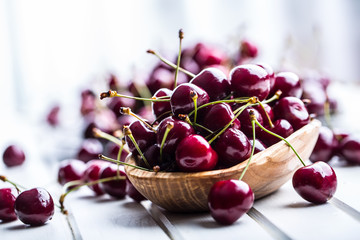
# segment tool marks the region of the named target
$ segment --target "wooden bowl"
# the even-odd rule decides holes
[[[204,211],[208,210],[207,200],[209,191],[214,183],[221,180],[234,179],[238,179],[247,164],[247,160],[235,166],[225,169],[193,173],[175,172],[159,172],[157,173],[140,170],[125,165],[125,170],[129,179],[133,184],[136,189],[152,202],[172,212],[189,212]],[[277,190],[292,177],[293,172],[300,167],[301,163],[291,149],[285,142],[281,141],[264,150],[254,155],[247,171],[242,180],[249,184],[253,191],[256,199],[263,197]],[[300,129],[287,138],[303,159],[307,160],[311,153],[317,140],[321,123],[317,120],[312,120],[309,124]],[[135,164],[134,160],[130,154],[126,160],[128,163]]]

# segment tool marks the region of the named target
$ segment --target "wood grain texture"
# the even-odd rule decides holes
[[[208,210],[207,202],[208,192],[214,183],[221,180],[234,179],[239,178],[247,163],[247,160],[230,168],[218,170],[193,173],[185,173],[181,172],[171,173],[161,172],[157,173],[144,171],[129,167],[125,167],[126,172],[129,179],[138,190],[152,202],[170,211],[179,212],[189,212],[204,211]],[[245,175],[242,180],[248,183],[254,192],[257,199],[265,196],[277,190],[286,182],[290,179],[294,171],[302,165],[290,148],[283,142],[279,142],[254,156]],[[287,139],[298,152],[303,159],[307,159],[310,155],[316,142],[321,124],[318,120],[313,120],[312,122],[292,134]],[[128,163],[136,164],[130,154],[127,159]]]

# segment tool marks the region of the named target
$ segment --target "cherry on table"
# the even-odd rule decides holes
[[[16,199],[14,192],[15,192],[14,189],[10,188],[1,188],[0,191],[0,219],[2,222],[6,222],[13,221],[17,219],[14,208],[15,199]]]
[[[93,159],[95,160],[90,160],[90,161],[86,163],[86,169],[83,175],[83,179],[85,182],[89,182],[96,181],[100,179],[100,174],[103,168],[104,168],[110,163],[101,160],[97,160]],[[96,195],[100,195],[104,194],[104,193],[100,187],[99,184],[95,184],[91,185],[88,185],[89,188],[94,191]]]
[[[113,197],[120,199],[125,197],[126,195],[126,183],[127,185],[126,179],[118,179],[120,180],[115,180],[104,182],[99,183],[101,190],[106,193]],[[107,167],[103,168],[100,174],[100,179],[106,178],[113,177],[117,176],[118,166],[114,164],[109,164]],[[120,176],[126,176],[125,172],[123,170],[119,170],[120,174]]]
[[[321,204],[326,202],[331,199],[335,192],[337,187],[337,178],[335,173],[331,166],[324,162],[319,161],[310,165],[299,168],[294,174],[292,179],[292,183],[294,188],[299,195],[306,200],[313,203],[317,204]]]
[[[210,211],[212,217],[219,223],[224,225],[228,225],[232,224],[240,218],[244,214],[248,212],[253,205],[254,201],[254,194],[248,184],[242,181],[238,180],[224,180],[215,183],[210,190],[208,197],[208,204]]]
[[[35,188],[21,192],[17,198],[16,198],[14,206],[16,215],[18,216],[19,220],[26,224],[36,226],[45,224],[49,220],[51,219],[54,213],[54,204],[53,200],[51,196],[45,189],[41,188]]]
[[[322,126],[319,131],[319,136],[313,151],[311,154],[309,159],[313,162],[322,161],[326,162],[330,161],[334,154],[336,150],[337,145],[337,141],[334,134],[332,130],[325,126]]]
[[[117,159],[120,148],[119,144],[112,142],[108,142],[105,144],[104,151],[105,155],[113,159]],[[125,162],[125,160],[128,154],[128,153],[123,147],[122,153],[121,151],[121,156],[120,161]]]
[[[83,140],[83,141],[78,151],[77,155],[77,159],[87,162],[93,159],[97,159],[99,154],[103,153],[103,146],[99,140],[97,139],[90,138]]]
[[[177,148],[175,153],[176,157],[176,162],[179,169],[185,172],[195,172],[211,170],[215,167],[218,161],[218,156],[216,152],[212,148],[206,139],[199,135],[194,134],[186,137],[180,142]]]
[[[131,182],[127,179],[126,190],[127,195],[135,201],[138,202],[142,202],[140,201],[146,200],[146,197],[145,197],[135,188]]]
[[[3,161],[5,165],[9,167],[18,166],[22,164],[25,160],[25,156],[24,152],[19,146],[15,145],[9,145],[5,150],[3,154]]]
[[[360,136],[350,135],[349,136],[343,139],[339,148],[340,150],[341,155],[350,163],[356,164],[360,164]]]
[[[83,178],[86,167],[85,162],[77,159],[66,159],[62,161],[61,160],[58,170],[58,181],[61,185],[65,185],[67,183],[71,181],[81,180]]]

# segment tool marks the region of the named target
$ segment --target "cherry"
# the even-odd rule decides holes
[[[276,74],[275,79],[275,84],[272,90],[271,95],[273,95],[277,90],[281,90],[282,94],[281,94],[280,98],[291,96],[299,98],[302,96],[303,91],[301,83],[298,76],[295,73],[291,72],[281,72]]]
[[[239,115],[238,119],[240,120],[241,124],[241,131],[251,138],[253,134],[252,129],[251,121],[249,116],[249,112],[252,111],[253,111],[256,118],[260,123],[262,126],[264,121],[261,115],[257,110],[252,107],[248,107]],[[255,126],[256,135],[258,135],[261,130],[260,129],[258,126]]]
[[[105,146],[104,151],[105,155],[113,159],[117,159],[120,148],[119,144],[112,142],[107,142]],[[125,162],[126,156],[127,158],[128,153],[124,148],[121,153],[121,156],[120,161]]]
[[[89,138],[91,139],[85,139],[82,143],[77,155],[77,158],[82,161],[87,162],[93,159],[97,159],[99,154],[101,154],[103,151],[103,146],[99,140],[97,139],[93,139]]]
[[[210,211],[212,217],[219,223],[225,225],[229,225],[233,223],[239,219],[242,215],[248,212],[253,205],[254,201],[254,194],[248,184],[240,180],[224,180],[215,183],[210,190],[208,198],[208,204]]]
[[[292,126],[291,125],[287,120],[283,119],[279,119],[274,122],[273,123],[273,127],[267,126],[265,127],[272,132],[285,138],[286,138],[291,135],[294,131]],[[258,137],[268,146],[270,146],[280,141],[280,139],[274,136],[263,131],[260,131]]]
[[[294,129],[295,130],[297,130],[310,122],[310,117],[308,112],[304,104],[299,98],[293,97],[284,97],[277,102],[274,107],[274,111],[275,115],[279,120],[281,118],[285,119],[290,122],[290,123]]]
[[[175,76],[172,70],[169,70],[163,67],[159,67],[154,69],[154,70],[151,74],[146,84],[152,94],[155,94],[156,91],[162,88],[173,89],[174,83],[174,76]],[[179,83],[183,83],[187,82],[187,78],[184,74],[180,74],[179,73],[177,82]]]
[[[360,164],[360,138],[357,136],[349,135],[348,137],[344,138],[341,142],[340,147],[341,155],[350,163]]]
[[[308,201],[316,204],[320,204],[324,203],[330,199],[334,194],[336,190],[337,184],[337,178],[335,173],[333,169],[325,162],[319,161],[307,166],[302,167],[297,170],[294,174],[292,180],[293,186],[297,193],[303,198]]]
[[[308,99],[311,101],[310,102],[306,104],[306,108],[308,109],[309,113],[314,113],[320,116],[324,114],[324,105],[326,101],[327,98],[326,93],[322,86],[318,83],[315,82],[313,83],[314,82],[310,83],[303,84],[303,93],[302,98],[304,99]]]
[[[191,83],[183,83],[185,84],[181,84],[175,88],[172,95],[170,99],[171,108],[174,115],[177,116],[180,114],[187,114],[194,110],[194,102],[192,97],[192,93],[196,93],[198,97],[197,100],[197,105],[198,107],[209,102],[209,97],[207,93],[201,88]]]
[[[21,192],[17,198],[16,198],[14,206],[16,215],[18,216],[19,220],[26,224],[32,225],[36,226],[45,224],[47,221],[51,219],[54,213],[54,204],[53,200],[51,196],[45,189],[41,188],[35,188]]]
[[[263,68],[267,73],[269,77],[270,83],[270,91],[271,93],[273,89],[275,84],[275,75],[273,69],[269,64],[265,63],[258,63],[257,65]]]
[[[95,160],[95,159],[86,163],[86,169],[83,175],[83,180],[86,182],[96,181],[100,179],[100,174],[103,168],[107,166],[110,163],[100,160]],[[96,195],[100,195],[104,194],[104,193],[100,187],[99,184],[95,184],[91,185],[88,185],[89,188],[94,191]]]
[[[54,127],[58,125],[59,125],[59,115],[58,117],[60,110],[60,106],[56,105],[57,106],[52,107],[49,113],[48,114],[46,119],[49,124]]]
[[[256,105],[252,107],[257,110],[260,114],[264,122],[265,127],[266,126],[270,124],[269,123],[267,116],[269,116],[270,120],[273,121],[274,121],[274,114],[273,110],[269,104],[264,103],[262,104],[264,108],[264,110],[259,103],[259,105]]]
[[[5,150],[3,154],[3,161],[5,165],[9,167],[21,165],[25,160],[25,155],[23,151],[19,146],[15,145],[9,145]]]
[[[183,121],[178,119],[173,116],[163,119],[158,126],[157,139],[157,144],[160,146],[163,140],[166,129],[168,124],[173,124],[173,128],[169,132],[163,147],[163,152],[166,153],[170,154],[174,153],[179,143],[186,137],[190,135],[195,133],[195,132],[191,125]]]
[[[211,130],[214,131],[221,129],[231,121],[235,116],[229,104],[225,103],[217,103],[219,104],[210,105],[206,110],[205,116],[204,116],[202,121],[202,125]],[[234,127],[239,129],[240,127],[240,123],[239,119],[235,119],[233,123]]]
[[[257,65],[251,64],[241,65],[236,67],[231,70],[230,75],[231,88],[234,92],[234,95],[240,97],[251,97],[256,96],[261,101],[265,99],[269,95],[270,89],[270,79],[268,74],[265,69]]]
[[[137,119],[133,116],[129,115],[123,115],[118,118],[118,122],[120,126],[119,130],[120,129],[125,125],[127,126],[129,125],[134,121]]]
[[[250,157],[251,151],[251,147],[250,143],[248,139],[243,132],[237,129],[232,128],[228,128],[224,133],[220,135],[219,139],[217,139],[214,148],[217,153],[219,157],[219,164],[229,167],[229,166],[233,166],[237,164],[242,162]]]
[[[111,73],[107,80],[108,85],[111,90],[118,90],[120,86],[120,82],[116,75],[112,74]]]
[[[212,170],[216,165],[218,161],[218,157],[217,153],[213,150],[209,144],[206,139],[199,135],[194,134],[186,137],[180,142],[176,150],[176,162],[180,170],[187,172],[194,172]]]
[[[0,219],[2,222],[6,222],[15,220],[18,218],[17,217],[14,210],[14,205],[16,197],[15,196],[12,188],[3,188],[1,189],[0,190]]]
[[[217,64],[221,64],[226,61],[226,54],[219,50],[219,49],[212,46],[201,43],[198,43],[195,47],[195,53],[193,57],[195,61],[199,64],[201,68],[206,68],[204,67]]]
[[[260,141],[262,140],[256,139],[255,140],[255,145],[254,154],[255,154],[262,151],[266,149],[268,147],[262,142]],[[253,141],[254,140],[250,139],[249,140],[251,147],[253,146]]]
[[[230,83],[225,74],[220,70],[216,68],[207,68],[203,70],[193,78],[190,82],[190,83],[194,84],[203,89],[208,93],[210,100],[210,101],[214,101],[218,100],[223,99],[229,95],[230,93]]]
[[[168,112],[171,112],[171,106],[169,102],[152,102],[152,110],[154,117],[160,121],[166,117],[169,115],[164,115]],[[169,98],[172,94],[172,91],[166,88],[162,88],[157,91],[156,92],[153,97],[157,97],[156,98],[160,97],[169,96]],[[160,118],[161,117],[163,118]]]
[[[58,171],[58,181],[61,185],[65,185],[67,183],[71,181],[81,180],[83,178],[86,167],[85,163],[83,161],[76,159],[68,159],[61,161]]]
[[[127,195],[135,201],[138,202],[140,202],[147,199],[133,186],[133,184],[128,180],[127,179],[126,190]]]
[[[114,180],[100,183],[100,188],[106,193],[113,197],[118,198],[120,199],[125,197],[126,195],[126,179],[120,179],[118,180]],[[109,164],[107,167],[103,168],[103,169],[100,174],[100,179],[106,178],[113,177],[117,176],[118,172],[118,166],[114,164]],[[119,170],[120,174],[120,176],[126,176],[125,172],[121,170]]]
[[[251,42],[247,40],[242,40],[241,42],[240,51],[240,55],[241,59],[248,58],[255,58],[258,54],[258,49],[256,45]]]
[[[128,107],[134,109],[136,104],[136,100],[128,98],[116,97],[110,98],[107,104],[108,108],[112,110],[117,117],[121,116],[120,109],[122,107]],[[132,96],[134,96],[129,92],[122,92],[123,95]]]
[[[155,132],[150,129],[142,122],[138,120],[136,120],[129,125],[129,128],[137,144],[142,152],[146,151],[145,150],[156,142],[156,136]],[[135,146],[128,135],[125,137],[127,145],[130,151],[136,155],[139,154]]]
[[[96,96],[92,90],[88,89],[85,90],[81,92],[81,108],[80,110],[82,115],[84,116],[92,112],[96,109]]]
[[[312,153],[311,152],[310,160],[313,162],[322,161],[327,162],[331,160],[336,149],[337,145],[337,141],[333,132],[328,127],[322,126],[320,129],[318,138],[316,144]]]

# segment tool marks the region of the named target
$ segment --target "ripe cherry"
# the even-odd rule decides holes
[[[142,122],[138,120],[136,120],[129,125],[129,127],[134,138],[141,151],[144,152],[149,146],[153,145],[156,141],[156,136],[155,132],[150,129]],[[129,137],[130,136],[126,136],[125,139],[130,151],[136,155],[139,154],[135,146]]]
[[[58,171],[58,181],[61,185],[65,185],[67,183],[71,181],[81,180],[83,178],[86,167],[85,163],[83,161],[76,159],[68,159],[61,161]]]
[[[138,202],[140,202],[147,199],[133,186],[133,184],[128,180],[127,179],[126,190],[127,195],[135,201]]]
[[[175,88],[172,95],[170,99],[171,108],[174,115],[177,116],[180,114],[187,114],[194,110],[194,101],[192,97],[192,93],[196,93],[198,97],[197,100],[197,105],[198,107],[209,102],[209,97],[205,90],[193,84],[189,83],[184,83]]]
[[[254,154],[255,154],[262,151],[266,149],[267,147],[261,140],[257,139],[255,139],[255,145]],[[251,147],[253,146],[253,141],[254,140],[250,139],[249,140]]]
[[[100,160],[95,160],[95,159],[86,163],[86,169],[83,176],[83,180],[86,182],[96,181],[100,179],[100,174],[103,168],[104,168],[110,163]],[[99,184],[95,184],[91,185],[88,185],[89,188],[94,191],[96,195],[100,195],[104,194],[104,193],[100,187]]]
[[[310,122],[310,117],[308,112],[304,104],[299,98],[293,97],[284,97],[278,101],[274,107],[274,111],[275,115],[278,119],[282,118],[285,119],[290,122],[290,123],[294,129],[295,130],[297,130]]]
[[[51,219],[54,213],[54,204],[53,200],[51,196],[45,189],[41,188],[34,188],[29,190],[21,192],[17,198],[16,198],[14,206],[16,215],[18,216],[19,220],[26,224],[35,226],[44,224]]]
[[[229,104],[225,103],[219,103],[207,107],[205,115],[202,120],[202,125],[211,130],[214,131],[221,129],[231,121],[235,116]],[[233,127],[239,129],[240,127],[240,123],[239,119],[235,119],[233,122]]]
[[[291,96],[298,98],[300,98],[302,95],[303,90],[299,78],[295,73],[291,72],[281,72],[276,74],[275,79],[275,86],[274,84],[273,90],[270,95],[273,95],[277,90],[281,90],[282,94],[281,93],[280,98]]]
[[[128,107],[132,109],[134,109],[136,104],[136,100],[128,98],[116,97],[110,98],[107,104],[108,108],[112,110],[117,117],[121,116],[120,109],[122,107]],[[123,95],[132,96],[133,96],[132,93],[124,91],[125,92],[122,92]]]
[[[235,96],[244,97],[251,97],[256,96],[261,101],[265,99],[269,95],[270,89],[270,81],[269,76],[265,69],[257,65],[251,64],[241,65],[236,67],[231,70],[230,75],[231,88]]]
[[[337,141],[333,132],[333,131],[328,128],[329,127],[322,126],[319,132],[319,136],[313,151],[311,154],[310,159],[313,162],[322,161],[326,162],[330,161],[334,154],[337,146]]]
[[[9,145],[5,150],[3,154],[3,160],[5,165],[9,167],[21,165],[25,160],[25,155],[23,151],[19,146],[15,145]]]
[[[248,139],[243,132],[237,129],[232,128],[228,128],[224,133],[220,135],[219,139],[217,139],[215,143],[214,148],[217,153],[219,157],[219,164],[229,167],[229,166],[233,166],[237,164],[242,162],[250,157],[251,151],[251,147],[250,143]]]
[[[119,144],[112,142],[108,142],[105,144],[104,151],[105,155],[113,159],[117,159],[120,148]],[[124,149],[123,149],[121,155],[120,161],[125,162],[126,156],[127,158],[128,152]]]
[[[57,106],[52,107],[48,114],[47,113],[47,117],[46,119],[49,124],[54,127],[58,125],[59,125],[59,118],[60,106],[56,105]]]
[[[126,195],[126,179],[120,179],[118,180],[114,180],[100,183],[100,188],[106,193],[113,197],[118,198],[120,199],[125,197]],[[109,164],[107,167],[103,168],[103,169],[100,174],[100,179],[106,178],[113,177],[117,176],[118,168],[118,166],[114,164]],[[125,172],[123,170],[119,170],[120,174],[120,176],[126,176]]]
[[[257,64],[257,65],[263,68],[267,73],[269,77],[270,85],[270,92],[272,92],[273,87],[274,89],[275,81],[275,75],[273,69],[269,64],[265,63],[261,63]]]
[[[263,119],[261,114],[255,109],[251,107],[247,107],[239,116],[238,119],[240,120],[241,124],[241,131],[247,136],[250,138],[252,138],[252,133],[253,135],[251,121],[249,116],[249,112],[252,111],[253,111],[254,115],[261,125],[263,125],[265,120]],[[257,135],[260,133],[261,129],[256,125],[255,127],[256,135]]]
[[[226,61],[226,57],[225,53],[219,50],[219,49],[212,46],[201,43],[198,43],[195,47],[195,53],[193,57],[195,61],[199,64],[201,68],[206,68],[204,67],[217,64],[221,65],[220,64]]]
[[[239,219],[242,215],[248,212],[253,205],[254,201],[254,196],[253,192],[247,183],[240,180],[223,180],[215,183],[210,190],[208,198],[208,204],[210,211],[212,217],[219,223],[225,225],[229,225],[233,223]]]
[[[85,162],[87,162],[93,159],[97,159],[99,154],[101,154],[103,151],[103,146],[99,140],[90,138],[91,139],[85,139],[82,143],[77,155],[77,158]]]
[[[264,125],[267,126],[269,125],[268,117],[266,116],[269,116],[270,120],[273,121],[274,121],[274,117],[275,118],[273,110],[269,104],[264,103],[263,105],[264,109],[259,105],[256,105],[252,107],[257,110],[260,114],[264,122]]]
[[[267,129],[274,133],[283,137],[286,138],[291,135],[294,131],[292,126],[291,125],[287,120],[283,119],[279,119],[274,122],[273,123],[273,127],[267,126],[265,126],[266,128]],[[258,137],[268,146],[270,146],[280,141],[280,139],[274,136],[263,131],[260,131]]]
[[[216,68],[207,68],[203,70],[190,81],[190,83],[194,84],[203,89],[208,93],[210,100],[210,101],[214,101],[218,100],[223,99],[230,94],[230,83],[225,74],[220,70]]]
[[[342,140],[340,147],[341,155],[350,163],[360,164],[360,138],[357,136],[349,135],[349,136]]]
[[[96,109],[96,96],[92,90],[88,89],[81,91],[81,106],[80,110],[82,115],[84,116],[92,112]]]
[[[11,188],[4,188],[0,189],[0,219],[2,222],[6,222],[15,220],[18,218],[17,217],[14,210],[14,205],[16,197],[15,198],[14,190]]]
[[[337,178],[335,173],[333,169],[325,162],[320,161],[310,165],[299,168],[294,174],[292,180],[293,186],[296,191],[301,197],[310,202],[317,204],[321,204],[326,202],[331,199],[335,192],[337,187]]]
[[[256,45],[251,42],[247,40],[242,40],[240,46],[240,58],[242,59],[253,58],[257,57],[258,53],[258,49]]]
[[[169,115],[163,115],[167,113],[167,112],[171,112],[171,106],[169,102],[152,102],[152,110],[154,117],[160,121],[166,117]],[[172,90],[166,88],[162,88],[155,92],[154,97],[160,97],[169,96],[169,98],[172,94]],[[162,117],[160,120],[159,117],[162,116]]]
[[[187,172],[194,172],[212,170],[216,165],[218,161],[218,156],[216,152],[212,149],[210,145],[206,139],[199,135],[194,134],[186,137],[180,142],[176,150],[176,162],[180,170]]]

